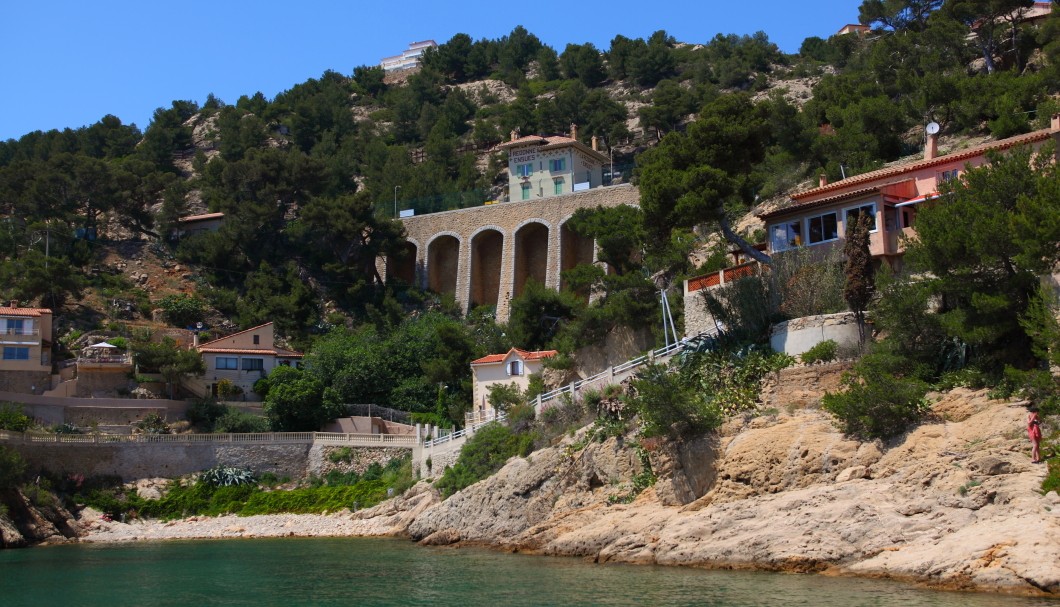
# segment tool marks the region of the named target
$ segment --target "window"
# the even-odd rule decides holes
[[[791,221],[781,224],[772,226],[771,231],[771,247],[773,251],[782,251],[803,245],[801,230],[801,221]]]
[[[523,365],[522,361],[514,360],[509,363],[508,368],[508,374],[512,376],[521,376],[523,373]]]
[[[263,370],[264,368],[263,359],[259,358],[242,358],[242,369],[246,371]]]
[[[950,181],[958,178],[959,174],[959,169],[950,169],[952,170],[944,171],[940,172],[938,181],[943,182]]]
[[[238,358],[234,357],[219,357],[221,356],[215,358],[215,368],[219,370],[238,370]]]
[[[566,158],[561,158],[557,159],[553,159],[549,161],[550,171],[555,172],[560,172],[566,170]]]
[[[516,166],[515,174],[521,177],[526,178],[532,175],[533,173],[532,163],[526,163],[524,164],[520,164]]]
[[[24,319],[6,319],[6,333],[19,335],[26,334],[24,330]]]
[[[846,209],[844,220],[846,230],[850,230],[860,215],[864,213],[869,215],[872,219],[870,232],[876,232],[878,228],[878,222],[876,218],[876,206],[874,202],[856,207]]]
[[[554,180],[554,194],[558,195],[564,193],[564,178],[559,178]]]
[[[260,343],[260,339],[259,335],[253,335],[253,344],[255,345],[259,345]]]
[[[521,200],[527,200],[530,198],[530,194],[531,188],[530,184],[525,183],[521,185]]]
[[[836,212],[831,212],[808,219],[808,243],[812,245],[830,241],[838,239],[838,231],[837,216]]]
[[[4,347],[3,352],[3,360],[29,360],[29,347]]]

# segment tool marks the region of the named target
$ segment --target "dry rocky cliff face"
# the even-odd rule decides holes
[[[890,444],[857,442],[843,437],[823,412],[809,408],[728,423],[718,436],[680,445],[645,441],[652,467],[661,479],[629,504],[609,504],[609,497],[621,497],[642,466],[635,450],[615,438],[578,449],[567,443],[512,460],[495,475],[437,504],[416,503],[421,514],[408,518],[407,534],[427,544],[469,543],[533,553],[586,557],[599,561],[825,572],[912,580],[943,588],[990,590],[1029,594],[1060,594],[1060,497],[1038,491],[1047,470],[1028,461],[1022,404],[989,400],[984,393],[958,389],[939,398],[932,420]]]

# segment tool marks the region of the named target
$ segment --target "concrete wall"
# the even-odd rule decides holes
[[[631,185],[619,185],[537,200],[517,201],[412,217],[402,219],[409,241],[415,248],[415,264],[395,262],[395,275],[406,273],[408,267],[414,267],[417,286],[446,290],[452,286],[456,300],[467,310],[474,297],[496,297],[497,320],[507,321],[509,299],[514,296],[516,283],[516,234],[525,226],[536,222],[547,229],[547,251],[544,277],[546,286],[558,290],[564,258],[569,263],[578,256],[563,253],[561,228],[577,209],[626,205],[639,206],[639,191]],[[500,234],[499,261],[493,260],[500,273],[494,288],[493,278],[482,276],[477,284],[473,284],[473,240],[486,230]],[[433,264],[444,264],[443,268],[433,267],[429,251],[433,242],[440,239],[451,239],[456,249],[453,255],[442,255],[438,249]],[[380,274],[387,275],[384,263]]]
[[[857,348],[859,339],[858,327],[854,313],[849,312],[835,314],[812,316],[794,319],[775,325],[771,328],[770,345],[776,351],[795,356],[805,352],[820,342],[830,339],[836,341],[840,347]]]

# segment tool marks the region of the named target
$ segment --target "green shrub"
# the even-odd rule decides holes
[[[669,373],[663,365],[650,364],[637,373],[631,384],[634,393],[628,400],[629,405],[639,418],[644,436],[648,437],[661,435],[684,436],[708,432],[720,426],[723,420],[723,415],[720,409],[706,398],[704,394],[693,388],[677,373]]]
[[[921,380],[910,377],[896,376],[891,369],[891,361],[874,353],[867,356],[858,363],[852,371],[844,375],[842,392],[826,394],[822,399],[822,407],[836,418],[839,426],[846,434],[863,439],[887,439],[898,435],[920,420],[931,406],[924,397],[929,386]]]
[[[457,461],[453,466],[446,469],[441,479],[436,482],[436,486],[446,498],[480,480],[484,479],[498,470],[513,456],[524,456],[530,453],[533,443],[532,436],[525,434],[517,434],[508,427],[498,423],[490,423],[478,430],[462,447]]]
[[[32,424],[32,419],[23,413],[22,405],[15,403],[4,403],[0,405],[0,429],[16,432],[25,432]]]
[[[228,409],[225,405],[219,403],[212,397],[195,399],[186,412],[186,418],[197,428],[205,432],[213,431],[216,420],[226,413]]]
[[[176,295],[167,295],[160,300],[158,305],[162,309],[165,319],[171,324],[178,327],[187,327],[205,319],[206,302],[200,298],[181,294]]]
[[[7,447],[0,446],[0,491],[13,488],[18,485],[24,474],[26,469],[26,464],[18,452]]]
[[[837,357],[838,345],[836,341],[829,339],[818,343],[802,354],[800,356],[800,360],[805,364],[810,364],[834,361]]]
[[[339,447],[330,451],[327,459],[333,463],[350,463],[352,460],[352,449],[349,447]]]
[[[270,427],[269,422],[266,418],[229,407],[221,417],[217,419],[214,425],[213,431],[219,433],[262,433],[270,431]]]
[[[145,434],[169,434],[171,431],[169,426],[160,414],[153,412],[148,414],[142,419],[132,425],[141,432]]]

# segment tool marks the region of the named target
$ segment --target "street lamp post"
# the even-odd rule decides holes
[[[399,185],[394,185],[394,197],[393,201],[394,207],[394,217],[396,218],[398,217],[397,200],[397,196],[398,190],[402,187]]]

